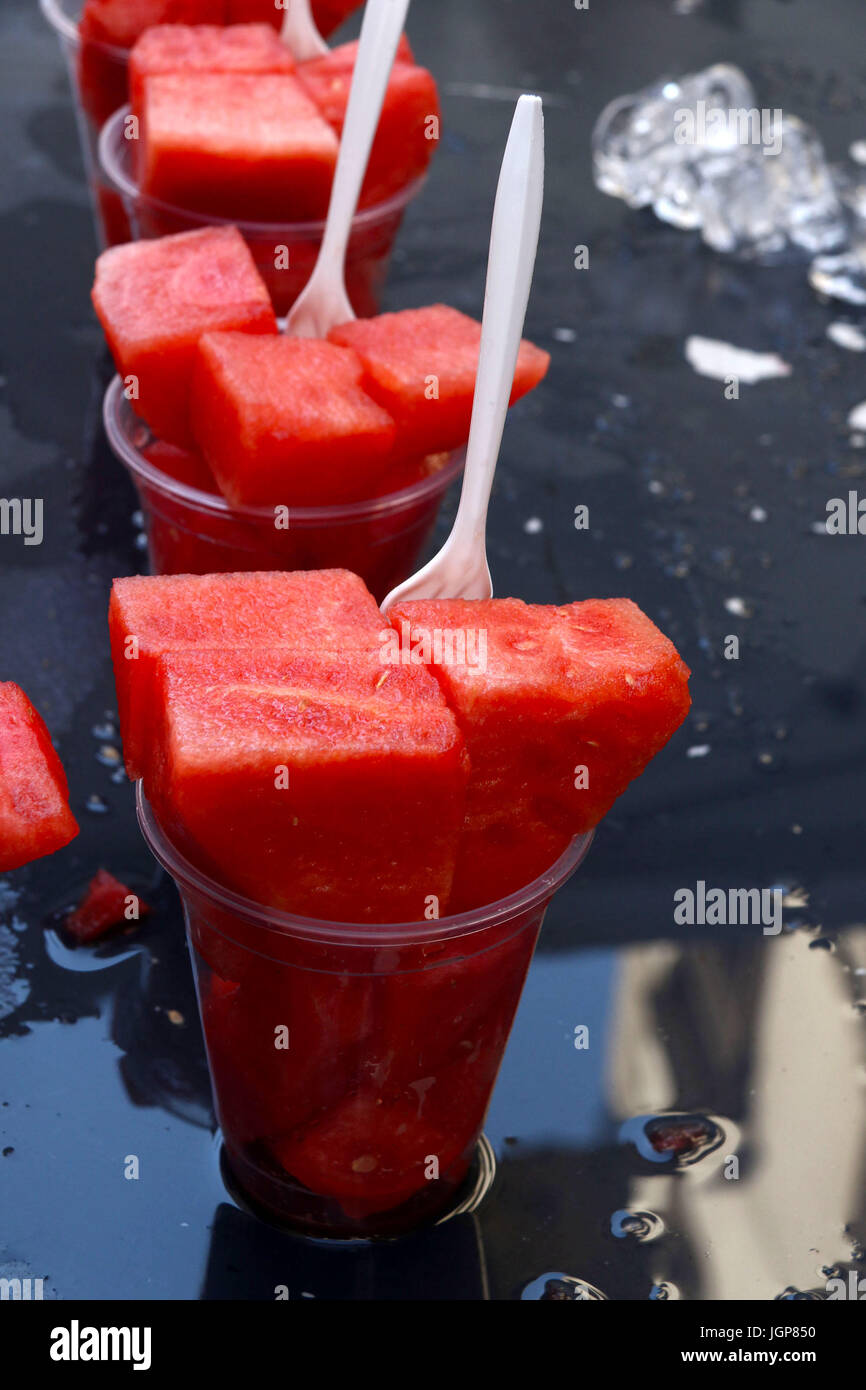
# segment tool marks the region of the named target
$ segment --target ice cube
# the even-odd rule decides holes
[[[786,115],[775,122],[774,133],[779,152],[767,146],[764,157],[767,168],[771,204],[778,224],[794,244],[813,254],[830,250],[841,245],[846,235],[846,221],[842,204],[835,188],[820,139],[812,128],[794,116]]]
[[[712,144],[719,138],[719,122],[713,122],[711,131],[700,119],[699,109],[702,102],[704,112],[754,106],[753,89],[744,74],[733,65],[719,64],[679,79],[665,79],[634,94],[614,99],[600,114],[592,136],[595,183],[602,191],[624,199],[630,207],[644,207],[660,198],[663,207],[673,208],[675,225],[694,225],[693,221],[683,221],[690,185],[687,178],[679,184],[671,171],[694,162],[708,141]]]
[[[814,289],[835,299],[857,305],[866,305],[866,236],[857,237],[838,254],[823,254],[813,260],[809,269],[809,281]]]

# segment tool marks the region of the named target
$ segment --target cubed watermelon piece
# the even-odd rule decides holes
[[[443,1128],[428,1120],[418,1098],[390,1100],[371,1090],[347,1099],[297,1135],[274,1137],[269,1146],[282,1167],[295,1179],[317,1194],[337,1198],[351,1216],[389,1210],[399,1205],[427,1186],[430,1158],[437,1158],[441,1177],[460,1159],[464,1140],[461,1132]]]
[[[224,648],[334,643],[345,649],[354,642],[369,646],[382,628],[382,616],[362,580],[342,569],[310,572],[143,576],[115,579],[109,607],[109,626],[125,761],[130,778],[139,778],[153,744],[156,695],[153,685],[156,660],[165,652],[193,648],[203,651]]]
[[[214,495],[220,495],[215,479],[203,457],[197,451],[184,449],[160,441],[156,441],[142,448],[143,455],[153,466],[176,482],[188,487]]]
[[[194,435],[223,493],[232,505],[322,505],[370,498],[390,461],[395,432],[392,418],[361,388],[362,366],[355,353],[324,341],[277,336],[267,338],[241,333],[208,334],[200,341],[191,394],[191,418]]]
[[[151,197],[182,208],[248,222],[303,222],[326,217],[338,149],[337,137],[297,78],[288,74],[185,72],[148,76],[143,83],[140,179],[143,191]]]
[[[200,652],[171,652],[160,658],[156,677],[159,726],[144,777],[145,789],[165,830],[204,871],[257,902],[302,915],[341,921],[393,922],[423,919],[431,896],[447,902],[462,821],[466,765],[461,735],[435,681],[423,669],[382,666],[378,639],[365,650],[320,650],[306,633],[297,633],[305,650],[211,652],[204,670]]]
[[[435,80],[426,69],[405,61],[406,45],[400,52],[391,73],[360,197],[361,208],[385,201],[426,171],[436,147],[440,109]],[[358,45],[354,43],[341,46],[328,55],[298,65],[297,75],[329,124],[341,137],[348,103]]]
[[[466,820],[450,910],[466,910],[513,892],[542,873],[566,847],[572,837],[593,827],[681,724],[689,709],[688,670],[674,647],[634,603],[626,599],[590,600],[561,607],[528,605],[514,598],[488,601],[446,600],[406,602],[388,613],[403,648],[428,661],[465,736],[471,767]]]
[[[189,389],[195,350],[200,336],[210,330],[231,329],[253,334],[276,334],[277,326],[271,302],[247,245],[236,228],[208,228],[157,239],[134,242],[109,249],[98,258],[92,300],[119,372],[128,384],[127,393],[131,405],[161,440],[189,448],[194,444],[189,425]]]
[[[226,1139],[238,1146],[302,1125],[349,1095],[368,1052],[368,1040],[374,1017],[372,977],[288,969],[248,951],[240,983],[229,982],[214,973],[203,996],[203,1020],[209,1057],[221,1106],[221,1122]],[[275,1048],[276,1029],[288,1029],[288,1048]],[[253,975],[246,966],[262,967]]]
[[[257,21],[269,23],[275,28],[282,28],[284,8],[276,9],[275,0],[228,0],[228,23],[235,24]],[[359,8],[363,0],[312,0],[313,17],[319,32],[325,38]]]
[[[66,931],[80,944],[88,943],[99,938],[115,927],[127,924],[148,915],[151,909],[147,903],[109,872],[101,868],[92,880],[82,901],[74,911],[68,914],[65,920]]]
[[[200,72],[291,73],[296,65],[292,55],[271,27],[265,24],[241,24],[223,27],[212,23],[193,26],[173,24],[157,26],[146,30],[135,44],[129,58],[129,90],[132,110],[140,114],[143,103],[143,85],[146,78],[159,74]]]
[[[142,33],[149,27],[170,24],[222,24],[228,21],[227,0],[85,0],[79,23],[79,33],[82,40],[94,41],[125,49],[131,48]]]
[[[10,682],[0,683],[0,872],[10,871],[56,851],[70,842],[78,834],[78,826],[69,808],[67,779],[44,722],[20,687]]]
[[[451,307],[439,304],[346,323],[333,329],[328,336],[331,342],[355,349],[364,364],[363,386],[393,417],[397,426],[397,450],[404,455],[422,455],[455,449],[468,440],[480,346],[481,324]],[[524,339],[520,349],[511,398],[512,403],[534,388],[547,372],[550,355]]]

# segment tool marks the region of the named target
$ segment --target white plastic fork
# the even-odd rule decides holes
[[[323,56],[331,50],[321,35],[314,21],[311,4],[311,0],[288,0],[288,7],[285,12],[280,36],[283,42],[298,61],[305,61]]]
[[[345,260],[349,236],[391,72],[411,0],[367,0],[323,240],[313,274],[287,317],[285,331],[291,336],[323,338],[335,326],[356,318],[345,287]]]
[[[489,501],[512,388],[536,256],[542,208],[544,172],[544,135],[542,102],[538,96],[523,95],[518,101],[503,161],[494,208],[484,306],[479,361],[462,491],[452,531],[440,551],[417,573],[390,592],[381,607],[384,613],[399,600],[439,598],[490,599],[493,590],[486,552],[486,523]]]

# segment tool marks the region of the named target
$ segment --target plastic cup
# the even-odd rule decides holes
[[[253,222],[214,216],[165,203],[141,192],[135,173],[135,142],[124,135],[128,106],[117,110],[104,125],[98,142],[100,177],[120,199],[134,239],[146,239],[213,226],[237,226],[244,237],[270,293],[278,316],[286,315],[312,275],[324,234],[325,221],[289,223]],[[355,213],[345,263],[347,293],[359,318],[378,314],[393,245],[406,208],[425,182],[423,177],[409,183],[390,199]]]
[[[100,42],[82,41],[77,27],[84,0],[39,0],[42,13],[56,33],[65,59],[74,100],[77,125],[85,170],[92,197],[97,238],[100,248],[131,240],[130,224],[121,198],[100,173],[98,151],[99,133],[105,121],[128,97],[127,65],[128,50]]]
[[[577,869],[591,844],[592,834],[578,836],[550,869],[519,892],[476,911],[432,921],[393,925],[337,923],[294,916],[235,895],[195,868],[176,847],[159,823],[138,784],[138,817],[146,843],[178,886],[184,910],[218,1118],[229,1166],[254,1209],[283,1224],[313,1235],[347,1238],[395,1236],[442,1214],[459,1189],[470,1167],[545,911],[554,893]]]
[[[461,474],[466,450],[436,457],[439,464],[428,476],[406,488],[360,502],[310,508],[289,508],[288,529],[277,528],[273,507],[232,508],[222,496],[182,484],[149,461],[142,452],[154,440],[148,428],[134,413],[116,377],[106,391],[103,415],[111,449],[128,470],[136,488],[145,522],[151,571],[156,574],[234,572],[335,568],[351,569],[361,577],[380,602],[393,587],[414,572],[450,484]]]

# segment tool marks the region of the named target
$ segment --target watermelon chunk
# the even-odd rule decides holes
[[[147,76],[143,82],[140,180],[143,191],[154,199],[207,214],[245,221],[298,222],[321,219],[326,215],[338,150],[338,139],[300,82],[293,75],[276,73],[208,72],[191,71]]]
[[[226,0],[85,0],[79,23],[79,34],[82,39],[103,43],[120,48],[131,48],[144,30],[151,26],[174,24],[191,25],[209,23],[225,23],[228,18]]]
[[[355,349],[364,364],[363,386],[393,417],[397,426],[397,449],[406,455],[422,455],[456,449],[468,440],[480,346],[481,326],[477,321],[448,306],[438,304],[424,308],[383,315],[338,326],[329,333],[329,341]],[[534,388],[547,372],[550,355],[525,340],[520,349],[511,399],[512,403]]]
[[[129,60],[129,92],[133,112],[142,111],[145,79],[159,74],[192,72],[291,73],[296,65],[292,55],[271,27],[265,24],[242,24],[226,27],[210,23],[194,26],[174,24],[162,25],[147,29],[134,45]]]
[[[309,572],[124,577],[114,581],[109,610],[109,625],[124,754],[130,778],[139,778],[153,745],[156,695],[153,685],[156,659],[166,652],[188,649],[238,648],[337,642],[342,646],[374,643],[382,627],[381,614],[362,581],[345,570],[325,570]]]
[[[255,977],[245,975],[240,984],[212,975],[203,1000],[203,1019],[210,1061],[220,1099],[221,1123],[227,1139],[237,1145],[254,1142],[274,1132],[295,1129],[348,1095],[367,1048],[372,1018],[372,983],[369,977],[286,970],[263,958],[253,957],[263,968]],[[289,1048],[274,1048],[275,1029],[288,1028]]]
[[[466,910],[513,892],[542,873],[566,847],[573,835],[592,828],[677,729],[689,710],[688,671],[672,644],[629,599],[591,600],[562,607],[530,606],[512,598],[487,601],[445,600],[406,602],[388,613],[406,651],[413,642],[417,659],[428,660],[465,737],[471,765],[466,819],[450,911]],[[437,631],[443,644],[438,664],[434,644]]]
[[[81,945],[97,939],[115,927],[137,919],[126,916],[130,898],[135,898],[138,919],[149,914],[151,909],[148,904],[104,868],[99,870],[89,885],[84,898],[77,908],[65,918],[65,928]]]
[[[388,1210],[401,1204],[427,1185],[426,1172],[431,1155],[438,1159],[440,1175],[445,1176],[460,1157],[464,1144],[462,1132],[438,1127],[419,1112],[419,1100],[387,1100],[371,1090],[345,1100],[299,1134],[271,1139],[271,1149],[281,1166],[306,1187],[320,1195],[331,1196],[351,1205],[344,1208],[351,1217]]]
[[[131,404],[161,440],[189,448],[193,443],[189,425],[189,389],[195,349],[201,335],[209,330],[232,329],[255,334],[276,334],[277,326],[269,296],[244,240],[235,228],[208,228],[151,241],[140,241],[109,249],[97,259],[92,299],[118,370],[123,379],[133,378]]]
[[[389,79],[379,123],[362,188],[359,205],[365,207],[388,199],[426,171],[436,147],[440,110],[436,82],[428,71],[405,60],[406,44],[399,53]],[[338,136],[342,135],[358,47],[357,42],[341,46],[328,55],[300,64],[297,70],[298,78]],[[436,127],[429,124],[431,118],[436,118]]]
[[[78,80],[82,106],[97,130],[128,98],[127,52],[148,26],[175,23],[190,25],[202,22],[223,23],[226,17],[225,0],[155,0],[86,0],[79,23]]]
[[[156,678],[160,725],[143,782],[161,823],[194,862],[234,890],[261,903],[304,915],[342,921],[399,921],[423,919],[429,896],[448,900],[461,820],[466,770],[462,739],[435,681],[421,668],[383,667],[376,644],[364,650],[314,648],[307,633],[304,653],[289,650],[210,653],[204,670],[200,652],[173,652],[161,657]]]
[[[62,765],[53,747],[46,725],[21,688],[10,682],[0,683],[0,873],[12,870],[54,852],[69,843],[78,834],[78,826],[68,806],[68,785]]]
[[[362,367],[355,353],[323,341],[276,336],[265,338],[242,333],[208,334],[201,340],[193,380],[190,410],[193,430],[199,446],[223,492],[233,506],[251,504],[301,506],[353,501],[370,497],[388,465],[394,441],[394,421],[361,388]]]
[[[228,23],[235,24],[257,21],[269,23],[275,28],[281,28],[285,10],[276,8],[274,0],[228,0]],[[362,0],[312,0],[313,18],[320,33],[325,38],[361,6]]]
[[[143,456],[156,468],[178,483],[214,495],[221,495],[211,472],[201,454],[195,451],[183,449],[173,445],[156,441],[142,449]]]

